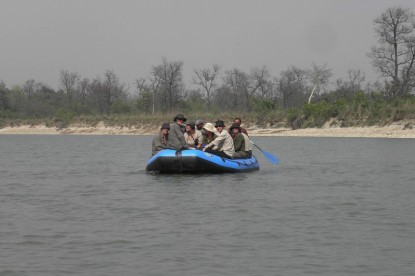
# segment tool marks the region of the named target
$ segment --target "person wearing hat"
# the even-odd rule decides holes
[[[202,135],[203,135],[203,144],[207,145],[208,144],[213,141],[213,140],[217,138],[217,132],[212,123],[206,123],[205,125],[204,123]]]
[[[235,152],[234,147],[233,140],[231,136],[227,130],[225,129],[225,125],[223,120],[219,120],[215,122],[215,127],[219,133],[218,137],[206,146],[203,150],[204,151],[209,152],[216,155],[227,158],[232,158]]]
[[[168,148],[178,150],[187,149],[188,147],[185,141],[185,140],[181,127],[183,123],[187,121],[183,114],[177,114],[174,118],[173,120],[174,122],[170,124],[169,138],[168,141]]]
[[[154,155],[158,152],[162,150],[167,148],[168,139],[170,127],[170,124],[168,123],[163,123],[159,132],[153,139],[152,144],[152,155]]]
[[[186,142],[189,147],[190,148],[202,149],[203,138],[202,133],[198,130],[196,129],[195,124],[194,122],[189,122],[187,123],[186,124],[186,132],[184,133],[184,137]]]
[[[248,136],[242,133],[241,132],[241,128],[239,124],[235,123],[233,123],[230,128],[229,130],[233,138],[235,153],[233,156],[234,160],[236,158],[248,158],[252,156],[252,149],[251,147],[251,151],[249,151],[250,146],[250,142]]]

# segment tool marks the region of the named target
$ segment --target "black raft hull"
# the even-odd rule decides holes
[[[176,151],[167,149],[161,151],[149,159],[146,167],[146,171],[160,173],[228,173],[247,172],[259,170],[259,164],[256,158],[253,156],[247,159],[230,159],[224,158],[205,152],[198,150],[183,150],[180,154],[176,155]]]

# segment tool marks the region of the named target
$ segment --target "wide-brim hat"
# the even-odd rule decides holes
[[[203,127],[204,129],[211,132],[215,132],[216,131],[213,125],[214,124],[208,123],[206,123]]]
[[[241,129],[241,128],[239,124],[237,123],[233,123],[229,129],[231,130],[235,128],[239,129],[240,131]]]
[[[215,127],[224,127],[225,125],[223,120],[219,120],[215,122]]]
[[[173,121],[179,120],[177,119],[183,120],[183,122],[187,121],[187,117],[186,119],[183,114],[178,114],[174,117]]]

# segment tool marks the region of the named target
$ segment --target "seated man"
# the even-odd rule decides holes
[[[250,147],[250,143],[249,138],[245,134],[241,133],[241,128],[239,124],[235,123],[233,123],[229,130],[233,138],[235,153],[233,156],[233,159],[250,158],[252,155],[252,148]],[[248,149],[250,148],[251,150]]]
[[[169,125],[171,129],[169,133],[168,146],[168,148],[178,150],[187,149],[188,147],[185,141],[183,133],[181,127],[183,124],[187,119],[182,114],[178,114],[174,117],[173,121],[175,121]]]
[[[239,124],[240,128],[240,132],[243,134],[249,135],[248,134],[248,133],[246,129],[241,126],[242,122],[240,118],[236,118],[234,119],[234,123],[235,123]]]
[[[206,146],[203,150],[204,151],[209,152],[216,155],[227,158],[232,158],[235,152],[234,147],[233,140],[231,136],[227,130],[225,129],[225,125],[223,120],[219,120],[215,122],[215,127],[219,133],[218,137]]]
[[[152,155],[154,155],[158,152],[166,148],[167,148],[168,138],[168,136],[170,128],[170,124],[168,123],[163,123],[161,127],[160,132],[153,138],[152,145]]]

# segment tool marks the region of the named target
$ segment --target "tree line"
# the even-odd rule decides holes
[[[125,84],[121,83],[116,73],[111,70],[105,71],[103,75],[92,79],[84,78],[76,72],[61,70],[59,79],[60,89],[52,90],[48,85],[31,79],[20,85],[9,88],[0,81],[0,118],[49,118],[67,113],[71,116],[86,115],[140,114],[160,114],[171,113],[179,110],[187,113],[196,112],[217,113],[225,110],[243,113],[253,113],[263,116],[280,111],[286,113],[288,117],[300,110],[307,110],[306,106],[323,102],[334,105],[340,101],[351,103],[360,97],[385,101],[396,101],[413,97],[415,85],[415,14],[408,8],[394,7],[386,10],[374,21],[377,41],[368,54],[374,67],[383,81],[370,84],[365,82],[365,74],[359,70],[351,69],[345,78],[334,80],[332,70],[325,65],[311,64],[310,68],[299,68],[292,65],[277,76],[272,76],[266,66],[256,67],[247,72],[238,68],[226,69],[217,64],[193,70],[192,81],[193,89],[187,89],[183,79],[183,61],[173,61],[163,58],[160,64],[151,67],[148,76],[135,79],[134,93],[129,92]]]

